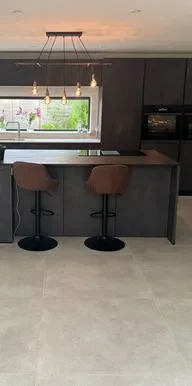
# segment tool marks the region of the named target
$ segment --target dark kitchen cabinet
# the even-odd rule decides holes
[[[191,193],[192,191],[192,141],[188,141],[190,142],[184,142],[181,144],[180,163],[181,167],[180,172],[180,191],[182,192]]]
[[[102,129],[101,134],[101,142],[102,148],[109,149],[130,149],[137,148],[139,145],[141,130],[141,119],[143,95],[144,67],[144,59],[109,59],[107,60],[113,64],[103,68],[103,77],[102,81],[103,85],[102,116],[102,121],[101,125]]]
[[[164,154],[172,159],[176,161],[178,161],[179,153],[179,141],[171,142],[164,142],[146,141],[142,141],[141,144],[141,149],[145,149],[148,150],[153,149],[158,151],[159,152]]]
[[[145,78],[144,95],[144,105],[179,105],[183,103],[184,91],[184,84],[186,64],[186,60],[184,59],[161,58],[159,59],[147,59],[146,62]]]
[[[185,91],[184,104],[187,105],[192,105],[192,59],[188,59],[187,62],[186,82]]]
[[[13,240],[13,231],[14,233],[13,224],[13,212],[12,191],[12,185],[11,166],[9,165],[0,165],[0,204],[1,209],[0,214],[0,243],[5,243],[12,242]]]

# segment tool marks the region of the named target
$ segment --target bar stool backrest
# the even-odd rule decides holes
[[[124,165],[103,165],[101,166],[97,166],[93,168],[88,180],[86,184],[89,190],[94,193],[103,194],[120,194],[124,192],[128,186],[130,182],[131,173],[131,169]]]
[[[55,191],[58,185],[58,181],[55,179],[51,178],[45,166],[41,164],[32,163],[24,162],[15,162],[13,165],[13,174],[16,182],[19,187],[27,190],[34,191],[43,191],[50,192]]]

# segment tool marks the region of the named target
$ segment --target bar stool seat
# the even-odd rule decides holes
[[[24,250],[33,251],[44,251],[52,249],[57,246],[57,241],[51,237],[43,236],[41,233],[41,226],[40,222],[41,216],[44,212],[46,215],[50,215],[55,214],[48,210],[42,210],[41,205],[41,193],[46,192],[50,193],[56,191],[58,184],[58,180],[51,178],[45,166],[40,164],[24,162],[15,162],[13,165],[13,173],[16,183],[20,188],[31,191],[34,191],[35,195],[35,209],[30,210],[35,216],[35,234],[32,236],[23,238],[18,242],[18,246]]]
[[[97,166],[93,168],[89,178],[86,183],[87,188],[93,193],[102,195],[102,209],[101,213],[102,223],[102,228],[101,235],[88,238],[84,242],[87,247],[94,250],[103,251],[116,251],[124,248],[125,244],[122,240],[108,235],[108,217],[111,217],[117,214],[109,212],[108,205],[108,199],[109,195],[113,195],[122,194],[127,188],[129,184],[131,175],[131,169],[124,165],[104,165],[102,166]],[[94,214],[98,215],[99,211]]]

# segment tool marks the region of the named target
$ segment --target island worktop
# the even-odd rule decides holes
[[[109,218],[109,226],[110,234],[122,237],[167,237],[171,243],[175,244],[179,177],[179,164],[154,150],[144,150],[144,155],[135,156],[117,155],[113,152],[109,155],[100,155],[110,153],[94,150],[58,150],[6,149],[4,161],[0,163],[0,242],[13,242],[16,227],[18,236],[25,236],[33,234],[34,226],[34,217],[30,210],[34,207],[34,192],[22,190],[16,187],[12,171],[13,162],[19,161],[40,163],[46,165],[51,176],[59,180],[58,190],[51,195],[42,192],[42,208],[51,210],[55,215],[47,217],[42,215],[42,233],[55,236],[80,236],[85,237],[100,234],[100,220],[91,217],[91,213],[101,210],[101,196],[88,191],[85,183],[91,172],[93,166],[107,164],[122,164],[130,166],[132,172],[129,186],[125,193],[119,196],[109,196],[109,203],[110,211],[116,211],[116,217]],[[18,208],[20,216],[20,222],[18,227]],[[120,154],[126,154],[123,150]]]
[[[155,150],[143,150],[144,155],[137,156],[113,155],[95,155],[90,155],[94,153],[94,152],[100,154],[99,151],[87,151],[87,155],[82,155],[82,151],[74,150],[41,150],[21,149],[23,150],[15,149],[6,149],[3,164],[11,165],[17,161],[32,162],[41,163],[46,165],[75,166],[91,166],[95,165],[112,164],[121,164],[140,167],[145,166],[178,166],[177,162],[160,153]]]

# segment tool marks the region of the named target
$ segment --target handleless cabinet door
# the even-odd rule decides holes
[[[153,59],[146,59],[145,85],[144,88],[144,105],[157,105],[161,104],[170,105],[179,105],[183,103],[184,89],[184,84],[186,64],[186,59],[177,59],[167,58]]]
[[[160,142],[146,141],[142,141],[141,144],[141,148],[146,150],[151,149],[157,150],[159,152],[164,154],[172,159],[176,161],[178,161],[179,153],[179,143],[178,141],[174,143],[172,142],[163,142],[165,143]]]
[[[103,68],[103,89],[101,139],[102,148],[109,149],[123,149],[136,148],[139,146],[141,129],[141,117],[143,94],[144,66],[144,59],[109,59],[108,61],[112,63],[112,65]]]
[[[187,67],[186,80],[185,93],[184,104],[187,105],[192,105],[192,59],[188,59],[187,62]]]

